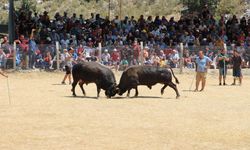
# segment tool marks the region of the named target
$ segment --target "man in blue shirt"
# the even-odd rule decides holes
[[[204,55],[203,51],[199,51],[198,56],[195,61],[196,65],[196,87],[195,92],[199,90],[198,89],[200,81],[202,82],[202,87],[200,91],[203,91],[205,87],[206,82],[206,78],[207,70],[210,65],[212,61],[209,57],[205,56]]]

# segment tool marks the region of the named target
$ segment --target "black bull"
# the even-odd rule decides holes
[[[169,86],[175,90],[177,99],[180,95],[176,86],[172,81],[172,74],[175,79],[176,83],[179,83],[178,79],[175,76],[172,69],[170,67],[171,73],[167,68],[163,68],[154,66],[133,66],[124,71],[121,77],[120,82],[118,86],[116,85],[116,81],[113,73],[110,69],[98,63],[94,62],[83,62],[85,63],[73,65],[72,73],[74,82],[72,84],[72,88],[73,96],[76,96],[75,92],[75,88],[78,82],[84,95],[85,95],[85,91],[82,84],[95,83],[97,87],[97,96],[98,98],[101,89],[105,90],[105,95],[109,98],[117,94],[121,95],[127,91],[128,91],[128,97],[131,89],[136,89],[135,96],[138,96],[138,91],[137,86],[142,85],[146,85],[151,89],[153,85],[159,83],[165,85],[161,89],[161,94],[163,94],[166,87]]]
[[[131,89],[135,89],[136,93],[135,92],[135,97],[138,96],[138,91],[137,86],[140,85],[145,85],[149,87],[151,89],[152,86],[158,83],[163,84],[165,85],[161,88],[161,94],[163,94],[166,87],[169,86],[175,90],[176,94],[176,98],[178,98],[180,95],[176,86],[172,81],[172,74],[177,84],[179,83],[178,79],[175,76],[172,69],[170,67],[171,72],[166,68],[159,67],[155,66],[133,66],[124,71],[121,77],[120,82],[118,86],[118,94],[121,95],[127,91],[128,91],[127,96],[129,96],[130,92]]]
[[[105,90],[105,94],[109,99],[117,93],[116,87],[117,87],[115,78],[113,72],[108,68],[98,63],[94,62],[85,62],[83,63],[74,65],[72,71],[73,80],[72,87],[73,96],[76,96],[75,92],[75,88],[78,82],[84,95],[85,95],[85,91],[82,84],[95,83],[97,87],[97,99],[99,96],[99,92],[100,94],[101,89]]]

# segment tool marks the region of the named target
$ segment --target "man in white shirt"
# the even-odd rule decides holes
[[[111,58],[109,52],[108,54],[108,50],[106,48],[105,50],[101,57],[102,63],[105,65],[109,65],[110,59]]]
[[[66,79],[68,78],[69,80],[69,84],[71,84],[71,73],[73,58],[74,49],[72,48],[71,48],[67,51],[69,52],[65,52],[65,69],[66,73],[64,77],[62,82],[60,83],[65,84]]]
[[[178,52],[175,50],[173,50],[172,54],[170,56],[170,66],[173,68],[177,68],[178,67],[178,63],[180,58]]]

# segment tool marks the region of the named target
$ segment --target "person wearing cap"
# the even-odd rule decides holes
[[[41,23],[47,27],[49,27],[50,23],[50,19],[48,15],[48,12],[46,11],[45,10],[41,18]]]
[[[65,82],[68,77],[69,81],[69,84],[71,84],[71,73],[73,58],[72,54],[74,53],[74,49],[73,48],[69,48],[67,52],[65,54],[65,69],[66,73],[64,77],[62,82],[60,83],[65,84],[66,84]]]

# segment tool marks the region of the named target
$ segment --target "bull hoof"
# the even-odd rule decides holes
[[[180,97],[180,95],[176,96],[176,99],[179,99]]]
[[[73,94],[73,97],[77,97],[77,95],[75,94]]]
[[[165,94],[164,93],[164,91],[161,91],[161,95]]]

